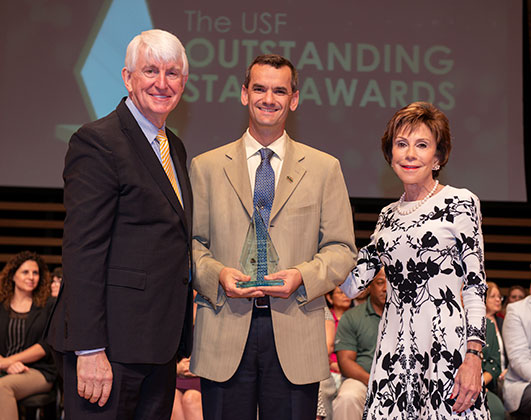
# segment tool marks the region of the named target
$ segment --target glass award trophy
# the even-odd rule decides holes
[[[241,256],[240,261],[243,273],[251,277],[251,281],[241,281],[236,283],[237,287],[242,288],[262,286],[284,285],[284,280],[264,280],[264,273],[274,273],[277,269],[279,258],[268,232],[264,221],[258,209],[256,208],[245,239]],[[267,257],[259,259],[259,245],[262,253],[267,252]],[[257,234],[258,231],[260,234],[260,240]]]

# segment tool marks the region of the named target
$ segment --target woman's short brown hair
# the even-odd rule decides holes
[[[381,140],[381,145],[384,156],[387,162],[391,165],[392,157],[392,151],[393,141],[400,131],[405,128],[410,132],[421,124],[425,124],[434,136],[437,144],[436,154],[439,160],[440,169],[432,171],[434,178],[438,176],[440,170],[447,163],[451,148],[451,137],[448,119],[444,113],[438,109],[433,104],[426,102],[413,102],[396,112],[392,118],[388,123],[384,134]]]

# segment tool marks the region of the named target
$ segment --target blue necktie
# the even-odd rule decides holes
[[[263,281],[263,277],[268,274],[267,257],[267,231],[269,224],[269,220],[275,192],[275,175],[271,165],[270,160],[274,152],[270,149],[260,148],[261,162],[256,171],[255,185],[253,202],[255,210],[253,216],[255,220],[257,239],[257,254],[258,259],[257,278],[258,281]],[[259,223],[259,218],[263,219],[263,223]]]

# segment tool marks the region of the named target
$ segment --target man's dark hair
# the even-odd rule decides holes
[[[298,75],[297,71],[291,62],[287,59],[279,55],[273,54],[269,54],[265,55],[261,55],[255,58],[249,66],[246,71],[244,84],[245,88],[249,88],[251,68],[255,65],[268,65],[278,69],[285,66],[289,67],[291,71],[291,85],[292,93],[295,93],[298,89]]]

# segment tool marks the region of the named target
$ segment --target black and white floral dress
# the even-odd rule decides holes
[[[398,203],[393,203],[382,210],[369,245],[360,250],[357,265],[341,288],[350,297],[364,289],[383,265],[387,276],[387,298],[379,329],[378,341],[372,366],[364,416],[366,420],[380,419],[393,420],[490,419],[485,402],[485,395],[481,393],[472,407],[459,415],[451,410],[456,399],[450,399],[457,370],[464,359],[468,340],[485,341],[485,314],[484,297],[486,292],[481,217],[478,198],[468,190],[446,186],[411,214],[402,216],[395,209]],[[415,206],[415,202],[403,204]]]

